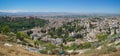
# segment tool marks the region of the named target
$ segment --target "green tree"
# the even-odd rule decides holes
[[[17,32],[16,35],[17,39],[21,40],[22,42],[25,38],[29,39],[30,37],[25,33],[21,32]]]
[[[10,32],[10,30],[9,26],[5,25],[7,26],[1,26],[1,33],[6,34]]]
[[[19,32],[16,33],[16,38],[20,40],[24,40],[24,37],[21,36],[23,35]]]

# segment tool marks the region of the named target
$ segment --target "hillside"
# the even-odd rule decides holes
[[[50,56],[48,55],[43,54],[32,52],[30,52],[23,47],[19,44],[14,43],[6,41],[7,39],[8,38],[4,35],[1,35],[0,33],[0,56]],[[9,44],[9,45],[8,46],[8,44]],[[9,46],[10,45],[12,46]]]
[[[15,17],[15,19],[12,18],[8,20],[9,17],[5,18],[7,19],[3,19],[5,17],[2,17],[3,23],[1,24],[0,33],[0,54],[2,56],[23,56],[45,56],[62,55],[79,56],[117,56],[117,55],[119,56],[120,48],[120,24],[119,17],[103,18],[98,17],[82,19],[64,19],[66,20],[60,19],[53,19],[50,21],[49,19],[49,22],[45,22],[42,24],[44,27],[40,27],[42,22],[43,22],[41,18],[40,21],[35,17],[30,18],[28,17]],[[28,30],[19,31],[19,29],[17,32],[11,31],[9,30],[11,29],[13,30],[21,28],[28,29]],[[45,24],[45,27],[43,24],[45,23],[49,23],[47,24]],[[9,23],[11,23],[7,26],[5,26]],[[30,27],[34,27],[36,28],[32,28],[32,30]],[[20,26],[21,27],[17,27],[16,29],[16,26]],[[11,25],[15,27],[12,28]],[[27,26],[31,26],[29,27]],[[18,23],[20,24],[17,24]],[[10,28],[9,27],[10,25]]]
[[[0,27],[5,26],[7,26],[11,28],[10,31],[15,32],[23,30],[26,30],[31,29],[35,27],[43,27],[46,23],[47,25],[48,21],[40,18],[34,17],[30,16],[32,17],[27,16],[29,17],[16,17],[12,16],[14,17],[4,16],[0,16]],[[1,28],[0,30],[2,30]]]

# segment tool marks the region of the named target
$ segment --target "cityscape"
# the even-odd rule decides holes
[[[0,0],[0,56],[120,56],[120,9],[119,4],[120,6],[120,1],[118,0]]]

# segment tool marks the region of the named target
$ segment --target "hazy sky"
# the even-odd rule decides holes
[[[0,11],[7,12],[23,12],[21,11],[26,12],[28,11],[33,12],[68,12],[83,13],[120,13],[120,0],[0,0]]]

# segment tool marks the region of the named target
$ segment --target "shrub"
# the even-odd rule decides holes
[[[99,41],[102,41],[108,38],[106,37],[109,35],[105,34],[97,34],[96,36]]]
[[[75,38],[69,37],[67,37],[66,40],[69,41],[75,41]]]
[[[108,46],[110,47],[105,47],[101,49],[98,53],[101,54],[106,54],[117,51],[117,49],[113,46]]]
[[[68,48],[71,50],[75,50],[79,48],[76,47],[79,45],[76,44],[74,44]]]
[[[91,43],[89,42],[85,42],[83,45],[84,48],[90,48],[91,47]]]
[[[86,56],[99,56],[105,54],[111,54],[109,53],[117,51],[115,47],[113,46],[108,46],[101,49],[102,50],[93,49],[89,50],[84,53],[85,55]]]
[[[48,49],[46,50],[52,50],[56,48],[56,46],[55,45],[50,43],[46,43],[44,46]]]
[[[43,54],[47,54],[47,50],[40,50],[39,52]]]
[[[101,53],[105,54],[117,51],[115,47],[111,46],[110,47],[106,47],[101,50]]]
[[[116,46],[120,45],[120,42],[116,44]]]

